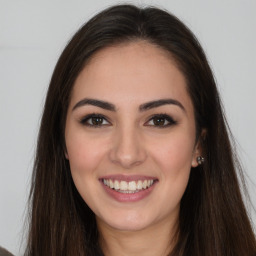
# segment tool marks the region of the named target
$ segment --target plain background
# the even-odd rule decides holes
[[[46,0],[42,1],[26,0],[0,0],[0,158],[1,162],[0,177],[0,245],[4,246],[17,255],[22,255],[22,248],[21,244],[24,227],[25,212],[37,134],[42,108],[48,84],[55,64],[66,43],[72,35],[82,24],[99,11],[112,4],[121,3],[113,0],[71,0]],[[256,70],[256,0],[249,0],[200,0],[168,0],[148,1],[128,1],[128,3],[135,3],[141,5],[153,4],[164,8],[178,16],[196,35],[204,48],[214,72],[223,101],[228,121],[238,144],[238,152],[249,178],[248,182],[253,204],[256,205],[256,189],[252,182],[256,183],[256,150],[255,146],[256,138],[256,78],[255,74]],[[256,219],[254,214],[253,220],[255,224]]]

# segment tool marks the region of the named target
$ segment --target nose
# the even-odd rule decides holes
[[[119,165],[123,168],[126,169],[130,169],[133,167],[141,164],[146,160],[147,156],[144,143],[141,134],[135,129],[137,128],[128,128],[124,129],[121,129],[117,130],[113,136],[112,145],[110,152],[110,160],[114,163]]]

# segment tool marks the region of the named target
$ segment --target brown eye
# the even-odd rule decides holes
[[[106,118],[104,116],[95,114],[91,114],[87,116],[80,121],[81,123],[81,124],[92,127],[97,127],[106,126],[110,125],[110,124]]]
[[[168,127],[172,125],[175,125],[177,122],[173,120],[174,119],[170,116],[166,114],[158,114],[160,115],[156,115],[151,118],[145,125],[148,126],[163,128]]]
[[[91,120],[91,124],[94,125],[99,126],[97,125],[102,125],[103,123],[103,118],[101,117],[92,117]]]
[[[152,119],[155,126],[161,126],[165,125],[167,120],[164,118],[160,117],[156,117]]]

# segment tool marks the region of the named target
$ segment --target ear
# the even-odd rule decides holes
[[[192,161],[191,166],[194,168],[198,166],[197,157],[201,156],[201,147],[200,143],[201,144],[199,140],[198,141],[194,150]]]
[[[199,137],[197,141],[194,149],[192,161],[191,166],[195,168],[196,167],[199,165],[197,159],[200,155],[201,157],[203,153],[202,147],[202,143],[205,139],[206,135],[206,129],[203,129],[200,136]]]
[[[65,144],[63,148],[63,149],[65,156],[66,159],[69,160],[69,156],[67,151],[66,144]]]

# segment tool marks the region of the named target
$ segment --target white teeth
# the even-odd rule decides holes
[[[136,184],[136,182],[135,181],[131,181],[130,183],[129,181],[128,190],[133,191],[135,191],[137,187]]]
[[[120,188],[119,183],[116,179],[114,182],[114,188],[115,190],[119,190]]]
[[[114,188],[114,184],[112,180],[109,181],[109,186],[110,188]]]
[[[137,183],[137,189],[140,190],[142,189],[142,181],[140,179]]]
[[[125,181],[121,181],[120,184],[120,190],[127,190],[128,188],[128,183]]]
[[[122,193],[133,193],[138,192],[143,189],[146,189],[153,185],[154,181],[153,179],[148,180],[144,180],[132,181],[129,182],[121,180],[122,181],[107,179],[103,179],[103,183],[110,188]]]
[[[147,186],[147,180],[144,180],[142,184],[142,186],[145,190]]]

